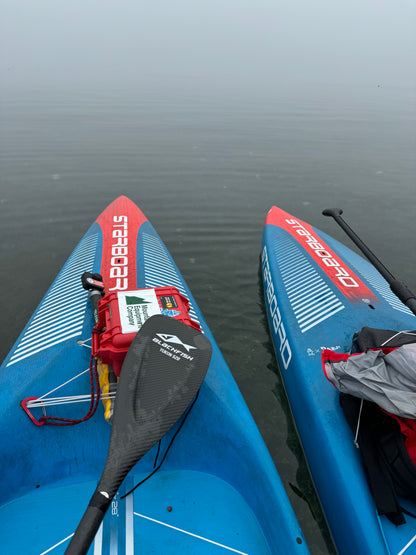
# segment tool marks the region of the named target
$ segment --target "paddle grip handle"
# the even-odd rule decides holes
[[[111,499],[107,499],[100,494],[96,492],[93,496],[71,540],[65,553],[65,555],[86,555],[105,515],[107,509],[111,503]]]

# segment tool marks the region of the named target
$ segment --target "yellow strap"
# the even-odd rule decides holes
[[[101,360],[98,360],[97,367],[99,378],[100,389],[103,396],[108,395],[110,391],[109,374],[109,366],[101,362]],[[110,423],[112,418],[113,410],[113,399],[106,398],[102,400],[104,408],[104,417],[106,421]]]

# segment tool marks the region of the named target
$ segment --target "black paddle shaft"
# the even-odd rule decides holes
[[[358,247],[389,284],[392,291],[416,316],[416,296],[408,287],[405,283],[395,278],[391,273],[345,221],[341,216],[343,212],[342,209],[336,208],[330,208],[323,211],[323,215],[332,217]]]
[[[132,468],[152,446],[158,442],[181,416],[194,398],[203,381],[209,365],[212,349],[209,340],[198,331],[172,318],[157,315],[147,320],[133,341],[124,361],[117,389],[109,448],[103,473],[86,511],[66,551],[66,555],[77,555],[86,554],[93,539],[114,496],[125,477]]]

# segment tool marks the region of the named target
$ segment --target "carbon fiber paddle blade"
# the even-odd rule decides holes
[[[161,439],[186,410],[198,391],[208,370],[212,349],[209,340],[198,331],[172,318],[158,315],[147,320],[133,341],[126,356],[121,373],[116,396],[108,455],[103,474],[97,489],[105,492],[112,497],[129,471],[151,447]]]
[[[85,555],[102,521],[106,511],[123,480],[130,470],[153,445],[158,442],[186,410],[198,391],[203,381],[209,365],[212,349],[209,340],[196,330],[172,318],[164,316],[153,316],[147,320],[131,344],[123,365],[117,390],[108,455],[101,479],[66,551],[66,555]]]

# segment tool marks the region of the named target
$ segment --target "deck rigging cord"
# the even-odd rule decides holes
[[[79,424],[91,418],[95,413],[98,407],[101,396],[97,366],[97,360],[91,356],[90,361],[90,365],[88,369],[71,378],[64,383],[39,398],[35,397],[29,397],[21,401],[20,405],[34,423],[39,426],[43,425],[68,426]],[[85,402],[89,400],[90,406],[86,414],[81,418],[65,418],[46,415],[46,406],[63,405],[73,403]],[[52,398],[48,396],[58,390],[88,372],[90,375],[90,394],[73,396],[59,397]],[[38,420],[30,411],[34,408],[42,408],[43,414]]]

